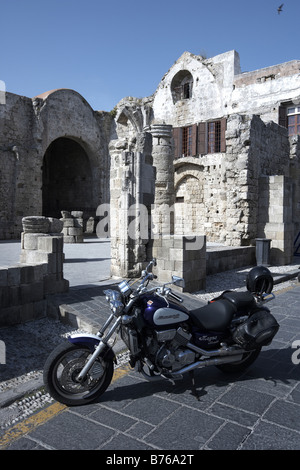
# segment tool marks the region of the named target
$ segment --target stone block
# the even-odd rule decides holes
[[[37,250],[38,248],[38,242],[40,238],[47,237],[47,234],[37,233],[24,233],[23,238],[23,249],[28,250]]]
[[[1,309],[0,310],[5,307],[7,307],[9,306],[10,298],[10,288],[7,286],[3,286],[1,287],[0,288],[0,305]]]
[[[75,220],[75,224],[73,225],[77,228],[81,228],[79,229],[83,230],[83,219],[81,218],[75,218],[77,219],[73,219]]]
[[[34,282],[34,269],[32,265],[21,265],[20,268],[20,284],[28,284]]]
[[[48,236],[39,238],[38,243],[38,250],[41,251],[49,253],[63,252],[63,234],[60,235],[50,236]]]
[[[58,280],[55,274],[50,274],[44,277],[44,294],[52,294],[65,292],[68,290],[69,286],[69,281],[68,281],[64,279]]]
[[[59,233],[62,231],[63,227],[63,222],[60,220],[55,218],[51,218],[49,217],[50,226],[49,227],[49,233],[55,234],[53,233]]]
[[[82,228],[78,227],[70,227],[68,230],[68,235],[73,236],[78,236],[82,235]]]
[[[7,277],[8,282],[8,286],[18,286],[20,283],[20,267],[18,266],[13,266],[8,268]]]
[[[22,284],[20,286],[20,296],[21,304],[25,304],[33,302],[42,300],[44,296],[44,286],[43,288],[44,283],[42,282],[36,282],[38,283]]]
[[[82,220],[83,215],[83,211],[71,211],[71,215],[75,218],[81,218]]]
[[[9,306],[15,306],[20,304],[21,303],[20,286],[18,285],[14,286],[10,286],[8,291],[9,297]]]
[[[63,221],[63,224],[64,228],[74,227],[75,225],[75,219],[73,218],[67,218],[63,219],[59,219]]]
[[[11,306],[0,310],[0,327],[4,327],[12,325],[19,324],[21,321],[21,306],[19,305],[17,306]]]
[[[75,243],[75,239],[74,236],[72,236],[66,235],[68,236],[64,236],[64,243]]]
[[[32,265],[33,271],[33,282],[38,282],[43,280],[44,272],[44,264],[35,264],[37,265]]]
[[[0,287],[9,285],[8,284],[8,268],[0,268]]]

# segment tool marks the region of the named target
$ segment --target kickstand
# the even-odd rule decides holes
[[[189,373],[191,380],[191,387],[192,395],[194,395],[199,402],[200,398],[195,385],[195,381],[194,370],[190,371]]]

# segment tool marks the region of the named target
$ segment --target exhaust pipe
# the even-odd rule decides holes
[[[217,358],[209,359],[202,361],[198,361],[183,368],[173,373],[172,372],[172,376],[175,380],[177,375],[181,375],[187,372],[189,372],[197,368],[200,368],[213,365],[216,366],[222,364],[236,362],[242,359],[243,355],[244,354],[239,354],[241,355],[235,355],[221,358]]]

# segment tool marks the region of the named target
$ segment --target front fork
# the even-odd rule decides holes
[[[109,340],[113,334],[119,327],[121,323],[121,317],[118,317],[117,319],[105,336],[104,334],[105,330],[106,330],[114,318],[112,313],[103,326],[99,331],[97,335],[100,339],[101,338],[99,343],[92,355],[76,378],[77,382],[82,382],[85,378],[95,361],[99,356],[106,348]]]

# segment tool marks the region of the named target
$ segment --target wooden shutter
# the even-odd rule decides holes
[[[207,148],[207,144],[206,133],[207,135],[206,127],[206,123],[204,122],[198,124],[198,154],[205,154],[207,153],[206,146]]]
[[[279,113],[278,120],[278,124],[286,128],[288,127],[287,124],[287,110],[285,106],[279,106],[278,115]]]
[[[192,156],[196,156],[197,154],[197,143],[198,125],[196,124],[195,123],[192,127]]]
[[[181,128],[173,128],[174,147],[174,158],[176,159],[181,157]]]
[[[226,118],[222,118],[220,122],[221,123],[220,128],[220,152],[226,152],[226,141],[225,137],[226,125],[227,123]]]

